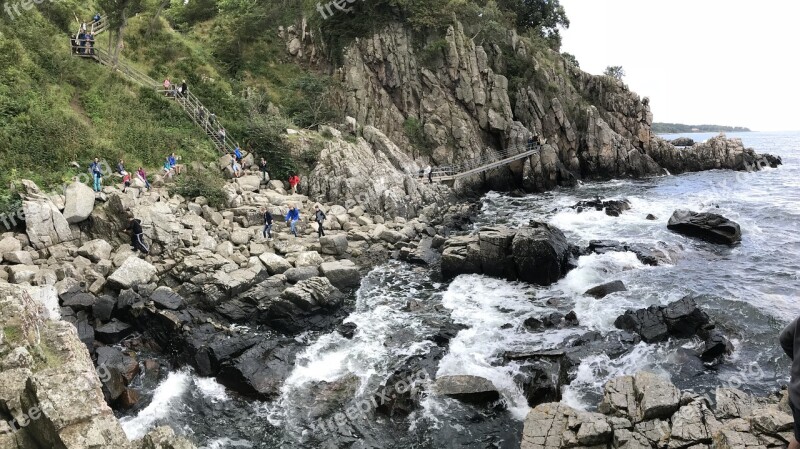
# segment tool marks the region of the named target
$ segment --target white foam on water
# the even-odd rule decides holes
[[[576,376],[573,382],[562,390],[562,402],[574,408],[584,410],[597,406],[584,400],[584,395],[588,392],[601,392],[606,382],[618,376],[635,374],[635,372],[647,369],[670,377],[667,373],[658,367],[655,363],[659,358],[660,346],[640,342],[630,352],[616,359],[612,359],[604,353],[589,356],[582,360],[576,372]]]
[[[230,398],[227,393],[225,387],[217,382],[216,379],[212,378],[195,377],[193,380],[194,384],[203,397],[211,401],[212,403],[223,402],[230,400]]]
[[[199,448],[200,449],[218,449],[241,448],[250,448],[254,447],[253,444],[245,440],[235,440],[225,437],[221,438],[215,439],[207,443],[208,444]]]
[[[335,331],[320,337],[297,356],[294,369],[281,388],[281,397],[271,405],[265,406],[267,418],[273,425],[301,424],[305,418],[294,415],[305,413],[315,404],[306,404],[308,390],[315,384],[322,382],[331,383],[352,375],[360,380],[355,397],[374,395],[384,379],[390,375],[395,362],[412,355],[424,354],[433,343],[422,338],[425,326],[420,316],[403,310],[407,301],[418,299],[421,288],[410,269],[391,264],[376,268],[367,276],[357,294],[355,311],[344,321],[354,323],[357,327],[351,339],[347,339]]]
[[[128,439],[133,440],[141,438],[162,421],[170,416],[182,402],[181,398],[188,390],[192,380],[192,376],[188,369],[169,373],[166,379],[160,383],[154,392],[152,402],[134,417],[125,417],[119,420]]]
[[[528,316],[532,306],[531,301],[535,295],[532,287],[476,275],[466,275],[455,278],[443,296],[442,304],[450,310],[453,321],[469,326],[451,339],[448,353],[440,362],[436,377],[451,375],[470,375],[482,377],[490,381],[506,401],[510,412],[519,419],[523,419],[529,408],[523,393],[514,380],[517,369],[513,366],[495,363],[502,354],[531,340],[531,334],[519,329],[518,325],[524,316]],[[513,325],[504,329],[505,324]]]

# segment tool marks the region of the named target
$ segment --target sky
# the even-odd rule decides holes
[[[748,127],[755,131],[800,130],[800,50],[800,2],[793,0],[766,0],[761,2],[734,0],[560,0],[570,21],[570,27],[562,32],[562,51],[576,55],[582,70],[599,75],[609,65],[621,65],[625,72],[624,82],[642,97],[648,96],[655,121],[691,124],[709,124]]]

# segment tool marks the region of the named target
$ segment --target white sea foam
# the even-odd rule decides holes
[[[181,397],[187,392],[192,380],[192,376],[188,369],[169,373],[165,380],[161,382],[154,392],[152,402],[134,417],[125,417],[120,420],[122,427],[128,438],[132,440],[142,438],[148,432],[162,421],[169,417],[181,403]]]

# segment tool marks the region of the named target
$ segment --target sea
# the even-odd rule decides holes
[[[626,179],[583,183],[575,187],[518,197],[496,192],[486,193],[474,227],[501,224],[515,227],[537,219],[559,227],[573,245],[585,246],[593,239],[613,240],[667,250],[671,260],[658,266],[643,265],[630,251],[583,255],[564,279],[546,288],[477,275],[463,275],[445,282],[427,268],[393,261],[373,269],[350,299],[353,311],[346,321],[358,326],[351,340],[335,332],[297,336],[303,347],[279,397],[271,401],[250,400],[224,388],[213,379],[199,377],[189,368],[164,369],[159,383],[135,382],[143,398],[137,409],[119,414],[128,437],[138,438],[157,425],[168,425],[203,448],[518,448],[524,420],[529,408],[519,381],[520,364],[503,359],[504,352],[558,349],[568,340],[592,330],[604,335],[614,332],[614,320],[627,310],[667,304],[691,294],[734,345],[735,351],[716,367],[704,367],[693,354],[702,345],[699,339],[672,340],[657,344],[638,343],[619,355],[598,351],[582,359],[573,370],[574,380],[562,389],[562,402],[580,409],[595,410],[606,380],[645,369],[668,377],[679,387],[712,396],[717,387],[735,387],[760,395],[772,394],[788,382],[789,361],[778,346],[778,333],[800,313],[800,132],[728,133],[759,152],[781,156],[784,165],[755,172],[711,171],[633,180]],[[466,404],[426,389],[416,410],[391,416],[375,411],[372,400],[399,366],[432,351],[431,335],[444,321],[459,327],[435,368],[436,376],[467,374],[490,379],[503,399],[492,406]],[[709,244],[668,231],[666,223],[675,209],[718,213],[741,224],[742,243],[732,247]],[[524,326],[525,319],[574,310],[580,322],[579,327],[530,331]],[[629,200],[631,209],[614,218],[594,209],[578,213],[571,205],[593,198]],[[628,289],[597,300],[583,294],[588,288],[612,280],[622,280]],[[700,142],[717,134],[662,135],[666,139],[686,136]],[[347,417],[340,426],[323,418],[338,413]],[[416,385],[431,385],[421,376]],[[361,411],[345,415],[353,407]]]

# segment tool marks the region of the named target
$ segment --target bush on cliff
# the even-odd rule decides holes
[[[194,199],[201,196],[206,198],[210,206],[215,207],[220,207],[225,206],[227,196],[223,188],[225,183],[220,174],[209,170],[196,170],[194,171],[189,171],[178,177],[176,184],[170,188],[170,194],[178,194],[189,199]]]

